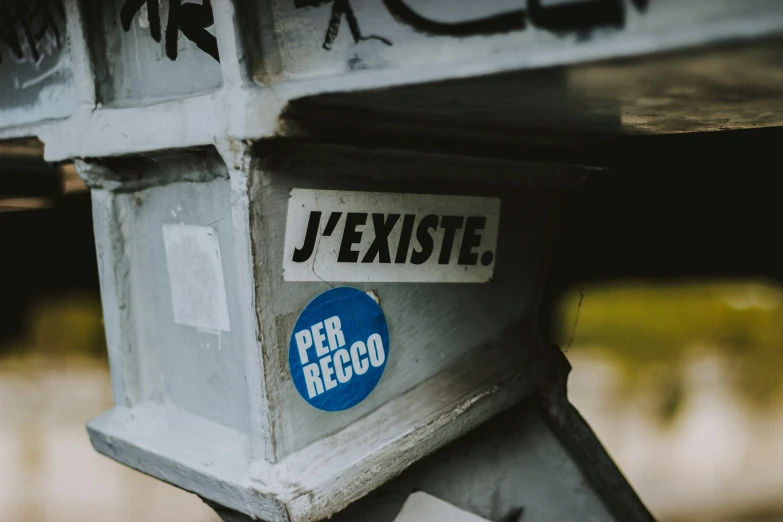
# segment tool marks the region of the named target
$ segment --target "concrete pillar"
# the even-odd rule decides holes
[[[37,136],[49,161],[73,160],[92,193],[95,234],[115,406],[87,425],[95,449],[124,464],[201,496],[226,520],[252,519],[273,522],[392,520],[428,508],[486,520],[651,520],[649,514],[564,395],[568,365],[559,349],[542,341],[535,324],[563,196],[596,168],[587,147],[597,135],[713,130],[717,124],[738,128],[781,123],[748,110],[727,91],[768,85],[770,107],[781,102],[776,74],[721,84],[725,71],[697,52],[684,61],[643,57],[659,52],[776,34],[783,28],[783,3],[763,1],[585,1],[573,2],[361,0],[168,1],[84,0],[42,6],[20,2],[0,52],[0,139]],[[687,87],[711,74],[721,87],[708,112],[695,110],[705,92]],[[740,66],[750,59],[781,63],[756,48],[724,51],[721,63]],[[624,65],[591,62],[624,57]]]

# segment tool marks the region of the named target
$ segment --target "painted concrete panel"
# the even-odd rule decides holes
[[[222,85],[222,77],[218,56],[212,9],[209,1],[203,4],[172,2],[135,2],[131,0],[112,0],[106,2],[92,1],[87,11],[89,23],[94,26],[92,53],[96,63],[99,99],[105,105],[115,107],[142,106],[213,91]],[[157,5],[157,12],[149,7]]]
[[[130,386],[139,388],[136,402],[148,400],[171,405],[242,432],[249,432],[249,410],[245,378],[243,346],[238,337],[239,314],[237,298],[237,278],[229,197],[230,189],[225,168],[217,157],[205,161],[204,156],[185,154],[141,161],[147,167],[142,177],[151,180],[157,177],[189,174],[199,181],[183,181],[111,195],[117,208],[116,234],[112,239],[124,254],[128,268],[120,283],[130,295],[123,308],[128,314],[120,320],[133,336],[122,364],[138,367],[127,378]],[[199,263],[188,253],[197,270],[180,273],[188,258],[166,256],[179,244],[172,239],[172,231],[181,236],[196,236],[207,251]],[[214,300],[197,306],[192,301],[197,298],[208,298],[201,287],[194,289],[195,295],[187,294],[188,284],[201,284],[197,281],[183,281],[182,277],[201,277],[201,283],[214,283]],[[169,230],[168,253],[164,230]],[[188,304],[192,308],[174,311]],[[119,165],[133,163],[120,160]]]
[[[581,181],[583,171],[561,167],[554,173],[516,162],[412,153],[375,151],[290,142],[241,147],[226,153],[229,169],[213,150],[108,158],[98,162],[79,162],[80,172],[96,192],[99,251],[110,334],[110,352],[117,406],[89,423],[89,434],[98,452],[234,510],[277,522],[313,522],[336,514],[430,454],[555,380],[565,379],[559,348],[542,345],[535,328],[536,307],[563,190]],[[327,184],[332,190],[469,196],[501,200],[495,276],[489,284],[352,282],[359,295],[382,310],[389,332],[382,376],[365,400],[343,411],[321,410],[305,402],[292,381],[289,360],[293,323],[312,298],[341,283],[285,281],[282,274],[288,205],[292,189],[317,189]],[[177,321],[173,297],[188,281],[178,281],[178,267],[193,261],[171,257],[164,238],[169,232],[169,251],[184,235],[194,234],[207,261],[200,263],[212,277],[222,267],[230,331],[200,329],[201,322],[222,320],[221,307],[195,321]],[[494,470],[506,464],[524,465],[510,456],[531,448],[549,454],[535,441],[513,438],[526,430],[506,419],[503,424],[513,428],[505,447],[483,431],[472,444],[504,448],[502,460],[487,454],[479,458]],[[585,478],[568,470],[556,478],[574,491],[571,505],[563,503],[563,512],[583,511],[604,520],[579,488]],[[469,492],[476,499],[511,498],[501,506],[506,510],[528,481],[495,493],[486,489]],[[435,487],[442,482],[432,478],[432,495],[487,519],[484,505],[467,505]],[[533,459],[532,470],[566,469],[561,457]],[[466,475],[466,468],[445,471],[452,480]],[[546,499],[544,485],[541,480],[534,499]],[[339,329],[332,314],[330,326],[333,335]],[[402,504],[382,513],[396,516]],[[529,500],[527,508],[535,513],[536,500]],[[483,489],[494,485],[483,478]]]
[[[76,96],[73,78],[69,36],[66,31],[66,9],[60,2],[9,0],[4,4],[4,12],[0,21],[0,75],[0,126],[9,127],[43,120],[67,117],[73,112],[76,102]]]
[[[519,329],[535,323],[535,307],[547,242],[545,235],[555,216],[559,194],[555,191],[527,191],[500,183],[494,188],[489,180],[504,169],[481,163],[424,161],[414,155],[373,155],[335,150],[328,160],[329,148],[305,147],[269,155],[253,174],[253,204],[251,218],[257,280],[260,286],[258,310],[263,337],[269,390],[275,395],[272,399],[278,457],[303,447],[352,423],[391,399],[432,377],[483,352],[499,351],[493,355],[514,362],[538,346],[520,346]],[[501,199],[500,227],[495,275],[491,284],[480,284],[352,282],[344,284],[375,293],[388,322],[392,356],[387,362],[383,378],[370,396],[358,406],[342,412],[322,412],[307,404],[296,390],[287,369],[289,340],[298,315],[315,296],[344,282],[292,282],[283,280],[284,239],[289,201],[292,189],[327,187],[337,190],[389,191],[481,196]],[[481,173],[487,183],[481,188],[456,179]]]

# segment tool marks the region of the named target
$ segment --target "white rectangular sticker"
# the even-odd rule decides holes
[[[393,522],[490,522],[490,521],[477,515],[460,509],[455,506],[440,499],[424,492],[415,492],[410,495],[404,504],[400,512]]]
[[[163,224],[162,228],[165,253],[171,293],[174,318],[175,323],[210,331],[230,331],[230,326],[219,241],[216,230],[210,227],[179,224]]]
[[[501,201],[497,198],[298,189],[293,189],[289,200],[283,264],[285,281],[395,282],[485,283],[492,278],[496,256]]]

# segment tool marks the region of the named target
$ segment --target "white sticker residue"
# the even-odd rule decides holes
[[[423,492],[415,492],[409,496],[394,522],[490,522],[489,520],[458,508],[438,498]]]
[[[162,228],[166,260],[171,292],[174,320],[178,324],[186,325],[209,331],[230,331],[230,325],[220,249],[217,231],[210,227],[179,224],[163,224]]]
[[[483,283],[491,280],[494,270],[499,229],[500,200],[495,198],[391,193],[354,192],[304,189],[293,189],[289,202],[286,228],[283,269],[285,281]]]

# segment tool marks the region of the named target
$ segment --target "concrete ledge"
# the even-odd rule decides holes
[[[387,403],[351,426],[315,443],[275,464],[250,460],[250,436],[164,405],[144,404],[131,408],[117,407],[89,422],[87,428],[96,451],[124,464],[237,511],[272,522],[308,522],[327,518],[400,473],[413,463],[533,393],[557,354],[548,348],[539,350],[513,364],[491,355],[486,358],[491,364],[480,365],[474,360],[467,361]]]

